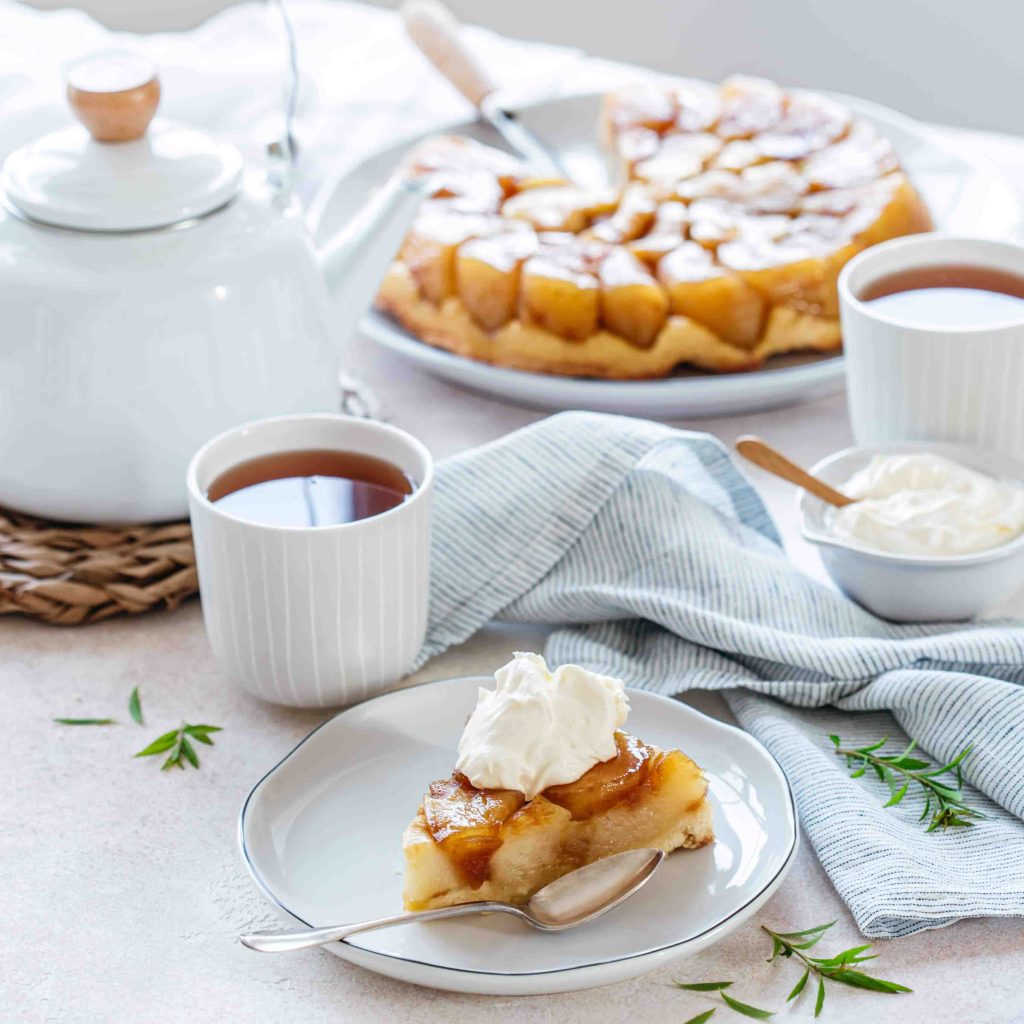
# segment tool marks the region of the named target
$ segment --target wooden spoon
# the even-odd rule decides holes
[[[736,450],[746,459],[769,472],[806,490],[828,504],[838,507],[852,504],[855,500],[843,494],[809,473],[789,460],[778,451],[756,436],[746,435],[737,439],[735,443]]]

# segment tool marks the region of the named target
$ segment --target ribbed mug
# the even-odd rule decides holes
[[[408,672],[424,640],[428,604],[433,472],[431,455],[419,441],[393,426],[342,415],[314,414],[275,418],[248,424],[218,436],[197,452],[188,469],[187,484],[204,619],[210,643],[225,674],[249,692],[271,702],[300,707],[323,707],[350,703],[381,691]],[[207,498],[207,490],[218,475],[241,462],[268,454],[305,449],[334,449],[376,456],[397,466],[415,483],[412,495],[401,504],[378,515],[337,525],[310,527],[286,527],[243,521],[221,510]]]
[[[923,267],[961,265],[996,269],[1024,276],[1024,247],[1005,241],[930,233],[895,239],[866,250],[848,263],[838,278],[850,418],[858,446],[888,441],[915,440],[961,443],[1024,459],[1024,318],[994,326],[928,327],[908,323],[874,309],[860,298],[870,285],[891,274]]]

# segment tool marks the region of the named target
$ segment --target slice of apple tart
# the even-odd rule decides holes
[[[421,910],[489,899],[523,904],[541,887],[580,866],[625,850],[650,847],[695,849],[713,841],[712,809],[707,799],[707,783],[697,765],[679,750],[663,751],[619,730],[629,706],[621,682],[568,665],[551,674],[539,656],[520,654],[496,674],[496,691],[483,691],[460,743],[458,767],[451,777],[432,782],[403,838],[406,867],[404,898],[406,909]]]
[[[659,377],[684,364],[718,372],[757,368],[771,355],[798,350],[831,350],[841,346],[836,281],[842,266],[859,251],[882,240],[932,228],[928,212],[885,139],[840,104],[810,92],[784,90],[765,80],[737,77],[716,86],[686,80],[622,90],[606,97],[599,131],[613,153],[624,184],[615,190],[587,190],[567,181],[536,178],[516,159],[469,140],[449,136],[428,141],[411,156],[412,167],[433,176],[435,190],[379,291],[378,305],[426,342],[478,360],[542,372],[615,378]]]

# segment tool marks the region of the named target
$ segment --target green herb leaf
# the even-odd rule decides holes
[[[787,1002],[794,1000],[800,995],[806,985],[811,973],[810,968],[808,968],[801,977],[787,997]]]
[[[913,991],[910,988],[860,972],[851,970],[843,970],[829,975],[829,979],[847,985],[878,992],[894,994]]]
[[[199,759],[194,749],[188,739],[182,738],[181,745],[181,751],[189,762],[195,768],[199,769]]]
[[[821,1013],[825,999],[825,989],[824,980],[819,974],[818,981],[818,986],[815,1004],[814,1015],[816,1019]]]
[[[115,719],[107,718],[70,718],[60,717],[53,719],[54,723],[71,726],[103,726],[113,724],[117,724]]]
[[[691,1018],[683,1024],[705,1024],[713,1016],[716,1011],[715,1007],[712,1008]]]
[[[191,725],[185,724],[184,731],[193,736],[201,734],[207,734],[222,731],[222,727],[211,725],[202,724],[198,725]]]
[[[967,746],[956,758],[936,769],[926,760],[909,756],[918,746],[914,739],[900,754],[890,755],[878,753],[886,742],[887,737],[874,744],[858,748],[844,748],[838,737],[830,735],[837,756],[844,757],[848,767],[853,768],[850,778],[861,778],[870,767],[881,781],[886,782],[890,790],[890,796],[883,806],[892,807],[902,802],[912,784],[920,787],[925,798],[919,821],[928,820],[926,833],[945,828],[971,826],[974,819],[985,818],[984,814],[966,804],[962,790],[962,763],[973,747]],[[936,777],[953,774],[955,782],[938,781]]]
[[[142,757],[155,755],[166,751],[175,746],[178,738],[179,730],[175,729],[159,737],[146,747],[133,756]]]
[[[834,920],[825,924],[797,932],[778,933],[769,931],[769,934],[774,935],[783,940],[788,940],[799,939],[816,935],[819,936],[832,927],[837,922]]]
[[[128,705],[131,718],[140,726],[145,724],[142,711],[139,690],[137,686],[132,690]]]
[[[177,728],[159,737],[143,750],[138,753],[136,757],[148,756],[168,752],[168,756],[161,767],[165,770],[175,767],[183,770],[187,761],[196,770],[201,766],[192,739],[213,747],[214,743],[209,734],[221,731],[221,727],[210,725],[191,725],[184,722]]]
[[[693,983],[682,983],[677,981],[673,983],[680,989],[695,992],[705,992],[718,991],[729,987],[734,983],[730,981],[724,981]]]
[[[763,1020],[768,1019],[774,1016],[774,1012],[761,1009],[744,1003],[729,996],[726,992],[723,991],[719,994],[729,1007],[741,1014],[750,1018]]]
[[[910,783],[909,778],[897,791],[893,793],[889,800],[882,806],[886,807],[893,806],[899,803],[907,793]]]

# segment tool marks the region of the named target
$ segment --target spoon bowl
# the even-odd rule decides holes
[[[481,913],[508,913],[543,931],[560,931],[576,927],[606,913],[632,895],[650,879],[667,855],[662,849],[645,848],[623,852],[594,862],[562,876],[541,889],[523,906],[493,901],[463,904],[439,909],[407,913],[362,922],[291,932],[241,934],[240,942],[248,948],[261,952],[283,952],[309,948],[341,940],[356,933],[421,921],[436,920]]]

